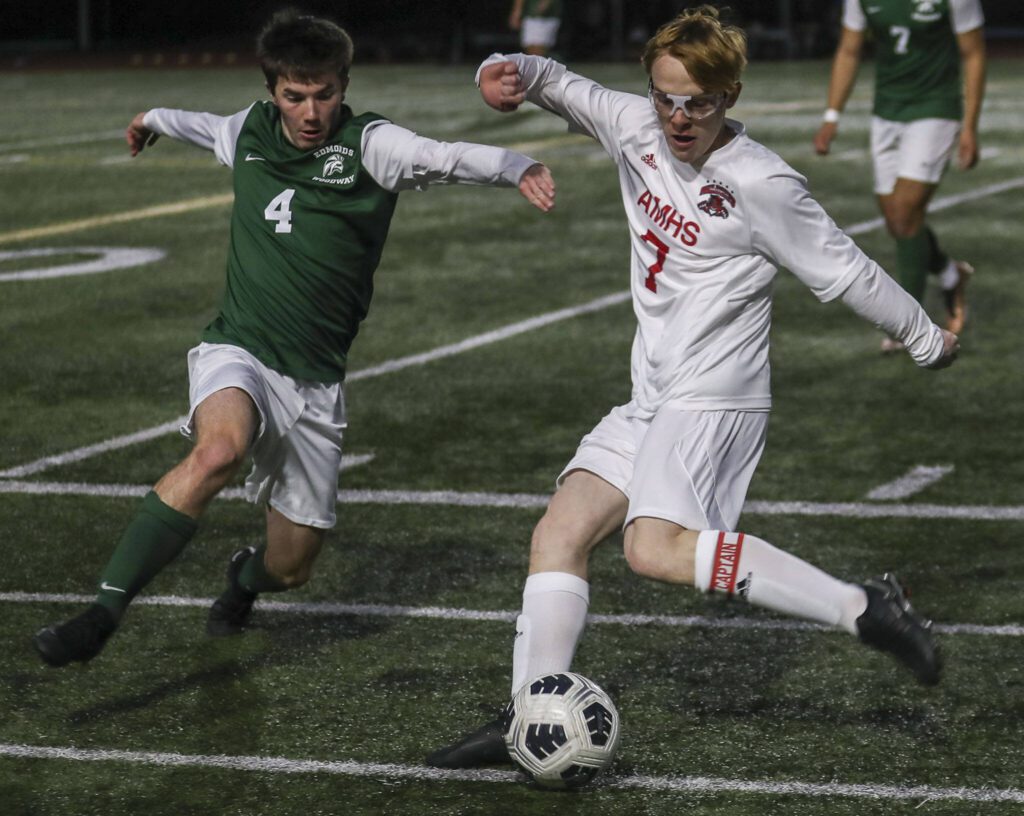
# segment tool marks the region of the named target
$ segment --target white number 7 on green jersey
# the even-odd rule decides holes
[[[290,208],[290,203],[295,193],[295,189],[289,187],[275,197],[267,206],[264,211],[265,220],[278,222],[275,225],[275,233],[290,233],[292,229],[291,223],[292,215]]]

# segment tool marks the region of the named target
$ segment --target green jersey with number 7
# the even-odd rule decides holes
[[[869,29],[876,44],[876,68],[874,114],[889,121],[906,122],[925,118],[960,119],[962,115],[960,59],[955,33],[964,30],[965,18],[980,17],[980,4],[975,0],[847,0],[843,26],[856,30]],[[972,21],[967,27],[976,27]]]

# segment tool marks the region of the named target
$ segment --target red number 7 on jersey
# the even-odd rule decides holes
[[[648,275],[645,281],[645,286],[653,292],[657,292],[657,285],[654,277],[663,270],[664,262],[669,251],[669,247],[664,243],[654,234],[652,230],[648,230],[641,240],[653,244],[657,252],[655,263],[648,267]]]

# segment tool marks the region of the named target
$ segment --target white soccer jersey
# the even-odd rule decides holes
[[[609,90],[548,59],[517,54],[509,57],[494,55],[483,64],[513,59],[519,66],[528,100],[565,118],[573,129],[595,137],[617,164],[631,242],[630,285],[638,325],[632,349],[632,416],[649,417],[666,405],[689,410],[769,410],[771,402],[768,352],[773,278],[779,265],[789,268],[822,302],[841,297],[856,311],[904,342],[915,361],[922,366],[936,361],[942,353],[942,334],[911,297],[868,258],[809,195],[803,178],[774,153],[748,137],[738,122],[726,120],[737,135],[726,145],[710,154],[699,168],[679,161],[671,155],[658,119],[646,97]]]
[[[526,170],[537,162],[525,156],[503,148],[464,142],[442,142],[423,137],[385,120],[378,120],[365,126],[362,139],[362,164],[383,189],[395,192],[412,189],[424,189],[429,185],[460,183],[499,186],[517,186]],[[251,107],[230,116],[159,108],[147,111],[143,123],[153,131],[212,151],[221,164],[232,166],[239,134]]]

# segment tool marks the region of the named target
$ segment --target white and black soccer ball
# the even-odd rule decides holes
[[[619,740],[620,728],[618,713],[611,699],[596,683],[578,674],[566,672],[539,677],[523,686],[507,706],[504,714],[505,740],[510,756],[523,772],[540,787],[556,789],[575,788],[586,784],[612,763]]]

